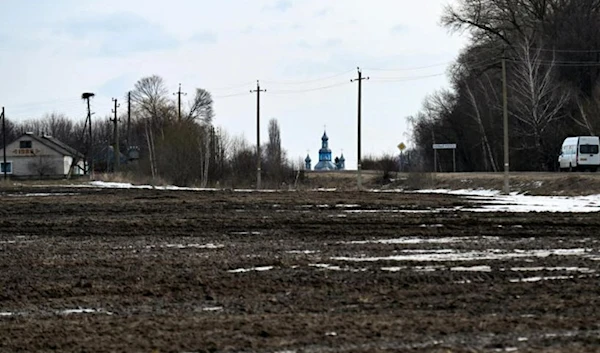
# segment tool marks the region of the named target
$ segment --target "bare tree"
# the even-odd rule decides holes
[[[197,87],[195,94],[193,98],[189,103],[189,110],[185,118],[189,121],[200,121],[205,124],[211,124],[214,117],[213,102],[212,95],[206,90]]]
[[[152,130],[157,131],[164,137],[164,129],[168,123],[176,117],[176,109],[172,102],[168,100],[168,91],[164,81],[160,76],[155,75],[143,78],[136,82],[134,89],[131,94],[131,98],[138,118],[147,119]]]
[[[498,170],[496,162],[489,142],[488,135],[484,126],[482,115],[477,101],[468,83],[464,85],[468,96],[468,98],[473,108],[471,114],[469,114],[474,120],[478,126],[479,132],[481,139],[481,143],[483,150],[484,160],[486,165],[490,165],[492,170],[495,172]]]
[[[589,135],[594,135],[594,123],[588,112],[591,110],[600,106],[600,101],[596,98],[588,99],[577,94],[574,94],[574,100],[578,109],[579,117],[574,117],[573,120],[576,124],[582,127]],[[598,113],[597,109],[596,109],[595,113]]]
[[[548,127],[554,122],[564,117],[563,108],[570,100],[569,90],[558,84],[555,78],[555,58],[543,59],[541,45],[535,48],[526,40],[518,47],[519,59],[513,67],[514,71],[509,85],[512,91],[512,114],[521,124],[522,128],[520,133],[530,138],[533,144],[532,148],[537,152],[540,164],[544,165],[544,135]]]
[[[52,158],[47,155],[37,155],[39,156],[34,156],[32,160],[29,164],[30,169],[34,171],[39,177],[43,177],[47,176],[56,175],[57,173],[55,166],[52,162]]]

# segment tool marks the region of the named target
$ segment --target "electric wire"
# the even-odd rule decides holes
[[[263,82],[272,85],[300,85],[322,81],[328,80],[330,79],[337,78],[350,73],[354,71],[356,69],[352,69],[340,73],[329,76],[318,78],[300,81],[278,81],[264,80],[260,82]]]
[[[291,90],[279,90],[268,92],[266,93],[279,95],[292,94],[311,92],[329,89],[336,87],[352,84],[349,81],[347,82],[339,82],[334,84],[323,86],[305,89]]]

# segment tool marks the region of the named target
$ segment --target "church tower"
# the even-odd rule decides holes
[[[311,161],[310,155],[307,154],[307,156],[305,160],[305,170],[311,170],[311,165],[312,159]]]
[[[315,166],[315,170],[324,171],[332,170],[336,170],[336,166],[332,161],[332,153],[328,146],[328,141],[329,139],[325,131],[322,137],[322,145],[319,151],[319,163]]]

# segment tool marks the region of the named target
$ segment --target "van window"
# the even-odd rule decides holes
[[[599,152],[599,146],[597,145],[580,145],[580,153],[583,154],[598,154]]]

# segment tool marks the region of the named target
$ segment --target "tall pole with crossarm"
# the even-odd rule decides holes
[[[256,90],[252,90],[251,93],[256,93],[257,95],[256,115],[257,143],[256,149],[257,159],[257,181],[256,188],[259,189],[261,188],[261,160],[260,137],[260,92],[265,92],[267,91],[260,88],[260,83],[257,79],[257,86]]]
[[[361,69],[357,67],[358,73],[358,78],[350,81],[353,82],[358,82],[358,123],[357,146],[357,185],[359,190],[363,189],[362,188],[361,163],[361,125],[362,103],[362,81],[370,79],[367,77],[363,77]]]

